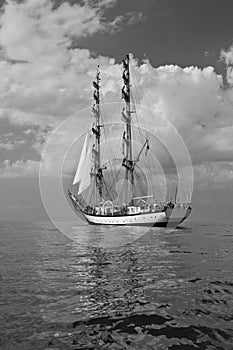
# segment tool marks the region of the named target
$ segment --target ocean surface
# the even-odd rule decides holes
[[[140,350],[147,349],[192,350],[233,349],[233,225],[196,224],[187,222],[179,229],[173,232],[166,232],[162,229],[152,229],[134,242],[123,246],[105,248],[100,245],[102,234],[112,229],[82,225],[75,228],[79,237],[85,238],[74,242],[63,235],[49,223],[19,223],[0,222],[0,350],[7,350],[48,350],[89,349]]]

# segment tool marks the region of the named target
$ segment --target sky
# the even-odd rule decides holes
[[[193,210],[190,220],[214,222],[218,221],[225,222],[232,221],[233,205],[233,33],[232,21],[233,5],[232,0],[101,0],[65,1],[37,0],[15,1],[1,1],[0,24],[0,68],[1,72],[0,91],[0,177],[1,194],[0,201],[0,220],[48,220],[41,201],[38,176],[42,152],[53,131],[72,114],[91,106],[92,89],[91,85],[97,66],[101,67],[104,101],[119,101],[119,95],[121,72],[121,59],[128,53],[132,54],[136,73],[143,91],[141,102],[147,101],[151,109],[165,116],[176,128],[186,144],[192,160],[194,172]],[[51,151],[48,167],[51,176],[56,173],[56,160],[61,148],[67,146],[70,139],[84,130],[85,118],[78,114],[76,128],[69,129],[63,128],[56,145]]]

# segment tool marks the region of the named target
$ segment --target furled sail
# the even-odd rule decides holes
[[[79,183],[79,187],[78,194],[82,193],[85,189],[87,189],[90,184],[91,179],[90,177],[90,173],[92,165],[92,157],[91,146],[92,146],[89,139],[90,137],[87,132],[84,142],[81,154],[80,159],[75,176],[73,181],[73,185]]]

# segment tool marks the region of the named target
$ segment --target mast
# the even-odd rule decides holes
[[[125,102],[125,106],[123,109],[122,114],[122,118],[124,121],[126,125],[126,130],[123,135],[123,142],[125,143],[126,147],[125,157],[123,160],[122,165],[126,168],[125,179],[130,181],[133,186],[134,179],[133,172],[134,168],[133,163],[132,137],[131,116],[132,112],[131,111],[131,107],[130,84],[130,74],[129,59],[129,55],[126,55],[125,59],[122,61],[123,65],[123,75],[122,75],[124,86],[123,84],[122,93],[122,98],[123,98]]]
[[[96,79],[93,82],[94,92],[93,96],[95,101],[93,106],[92,108],[92,112],[95,118],[95,121],[92,128],[92,132],[95,136],[95,140],[92,151],[94,159],[94,168],[92,173],[95,177],[95,179],[96,187],[99,193],[100,198],[100,202],[102,199],[102,195],[103,177],[101,163],[101,153],[100,143],[101,135],[100,114],[100,75],[99,66],[98,66],[96,75]]]

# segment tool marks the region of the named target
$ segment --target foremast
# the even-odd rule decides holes
[[[133,155],[132,140],[132,136],[131,115],[132,113],[131,108],[131,104],[130,81],[130,59],[128,54],[125,58],[122,62],[123,64],[123,76],[122,74],[123,81],[122,94],[122,98],[125,102],[125,106],[122,112],[122,118],[126,125],[126,129],[123,134],[123,142],[125,146],[124,158],[122,164],[126,168],[125,177],[126,181],[130,181],[133,186],[134,180],[134,173],[133,175],[134,170]]]
[[[92,112],[95,119],[95,121],[92,128],[92,132],[94,135],[95,139],[92,150],[94,162],[93,168],[91,172],[91,175],[95,176],[95,184],[99,194],[100,200],[101,202],[103,194],[102,190],[103,188],[103,176],[101,164],[101,135],[100,112],[100,75],[99,66],[98,66],[96,75],[96,79],[93,82],[94,92],[93,96],[94,100],[94,104],[92,108]]]

